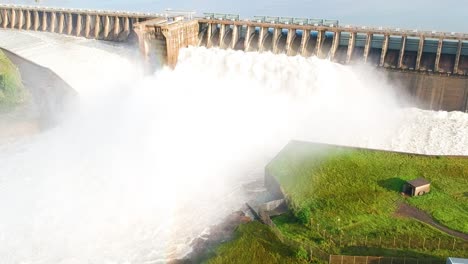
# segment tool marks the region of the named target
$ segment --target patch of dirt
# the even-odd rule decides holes
[[[397,216],[407,217],[412,218],[430,225],[436,228],[441,231],[453,236],[466,240],[468,240],[468,234],[453,230],[447,227],[442,225],[434,220],[430,215],[423,211],[417,208],[405,203],[401,203],[396,213]]]

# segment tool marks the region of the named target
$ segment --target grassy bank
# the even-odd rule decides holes
[[[307,253],[300,252],[282,243],[272,230],[267,226],[256,221],[240,225],[236,231],[235,238],[231,241],[221,245],[216,251],[216,255],[206,262],[212,264],[237,263],[241,264],[248,263],[287,263],[307,263]]]
[[[25,100],[25,95],[24,88],[21,81],[21,77],[17,68],[0,50],[0,112],[6,111],[17,105],[21,103]]]
[[[468,234],[468,159],[461,157],[435,157],[379,151],[345,148],[301,142],[290,142],[266,169],[275,177],[284,189],[296,216],[303,219],[304,224],[338,235],[342,233],[359,236],[413,235],[417,236],[436,237],[443,235],[438,231],[411,219],[396,217],[395,212],[399,203],[408,203],[428,213],[437,221],[450,228]],[[432,182],[432,192],[423,196],[403,199],[400,193],[404,181],[422,177]]]
[[[449,235],[427,224],[398,213],[399,206],[406,203],[427,213],[436,221],[449,228],[464,233],[468,233],[468,158],[459,157],[427,156],[340,147],[301,142],[290,142],[266,168],[268,174],[273,175],[283,189],[291,209],[290,213],[272,218],[277,227],[272,228],[253,223],[240,227],[235,239],[221,246],[216,257],[208,263],[278,263],[299,262],[316,257],[319,251],[323,255],[312,262],[327,262],[327,254],[342,254],[347,255],[405,257],[423,259],[429,258],[442,262],[449,256],[467,257],[467,242]],[[400,193],[404,182],[419,177],[424,177],[432,183],[430,193],[419,197],[403,197]],[[274,235],[279,231],[281,239]]]

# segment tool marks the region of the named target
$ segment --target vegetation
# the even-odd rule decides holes
[[[448,256],[466,257],[466,241],[456,240],[451,236],[415,219],[401,216],[397,212],[400,204],[407,203],[428,213],[438,222],[450,228],[468,234],[468,158],[458,157],[429,156],[349,148],[301,142],[290,142],[267,167],[268,174],[273,176],[283,188],[291,210],[290,213],[272,218],[276,226],[271,228],[256,222],[241,226],[233,241],[223,244],[217,251],[217,256],[208,263],[301,263],[311,259],[315,262],[327,263],[328,254],[359,255],[419,258],[431,258],[441,262]],[[423,176],[431,182],[431,193],[418,197],[403,197],[400,193],[404,182]]]
[[[412,219],[397,217],[395,213],[399,203],[408,203],[429,213],[435,220],[452,229],[468,233],[468,167],[468,159],[461,157],[435,157],[380,151],[347,148],[292,141],[266,168],[279,182],[285,191],[294,214],[301,220],[308,208],[312,215],[307,225],[337,235],[344,233],[357,236],[380,236],[409,235],[429,237],[439,237],[443,234],[436,230]],[[421,177],[431,180],[431,192],[423,196],[403,199],[400,192],[405,181]]]
[[[18,70],[14,64],[0,51],[0,112],[7,110],[14,106],[23,102],[25,98],[24,88],[21,81],[21,77]]]
[[[206,262],[210,264],[225,263],[263,263],[267,264],[274,263],[306,263],[307,253],[304,249],[297,251],[290,247],[282,243],[276,235],[269,227],[258,222],[254,221],[249,223],[240,225],[236,231],[235,238],[231,241],[221,245],[216,251],[216,256],[215,256]]]

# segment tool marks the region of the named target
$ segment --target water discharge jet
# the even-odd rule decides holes
[[[80,93],[80,107],[60,126],[27,140],[0,147],[0,256],[6,256],[4,262],[60,263],[71,262],[83,263],[162,262],[172,257],[180,257],[190,251],[190,241],[203,233],[205,229],[239,207],[245,200],[242,184],[262,177],[263,166],[291,138],[365,147],[434,154],[467,154],[468,119],[467,114],[401,109],[391,87],[380,78],[364,75],[358,70],[314,58],[291,57],[200,48],[190,48],[183,51],[174,70],[163,68],[150,77],[144,77],[132,61],[133,53],[121,46],[105,45],[88,40],[60,37],[44,34],[1,32],[1,46],[8,46],[18,53],[54,70]]]

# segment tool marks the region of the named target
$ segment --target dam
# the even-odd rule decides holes
[[[101,11],[95,10],[66,9],[60,8],[48,8],[29,6],[22,6],[8,5],[0,4],[0,27],[4,29],[16,29],[23,30],[42,31],[95,39],[113,41],[126,41],[133,32],[133,25],[139,22],[161,16],[157,14],[129,12]]]
[[[156,39],[165,40],[166,63],[174,67],[176,62],[171,58],[172,50],[191,45],[225,48],[247,51],[269,51],[275,54],[285,53],[289,56],[301,55],[306,57],[315,56],[344,64],[359,62],[368,63],[375,66],[404,71],[413,71],[462,76],[468,75],[468,34],[440,32],[368,27],[339,26],[337,21],[297,18],[257,16],[252,19],[242,19],[237,15],[209,13],[202,17],[194,17],[183,14],[165,13],[159,14],[145,13],[34,7],[9,5],[0,5],[0,25],[5,29],[44,31],[83,37],[114,41],[126,41],[131,34],[139,31]],[[174,41],[174,37],[166,34],[158,35],[158,32],[167,31],[167,25],[183,24],[189,27],[196,25],[196,31],[178,33],[183,46],[173,46],[180,41]],[[151,42],[151,37],[143,38],[139,42]],[[176,30],[187,30],[180,26]],[[198,41],[193,41],[195,34]]]
[[[332,60],[344,64],[348,64],[360,61],[380,67],[402,70],[426,72],[463,76],[468,74],[468,34],[395,29],[366,27],[338,26],[338,20],[335,24],[321,20],[274,17],[258,17],[240,20],[239,15],[207,14],[203,17],[196,18],[164,14],[68,9],[43,8],[22,6],[0,5],[0,25],[4,28],[26,30],[45,31],[82,37],[114,41],[125,41],[136,29],[151,31],[151,27],[160,28],[164,25],[177,23],[191,25],[197,24],[198,28],[192,32],[180,33],[182,40],[192,38],[196,34],[198,39],[196,43],[190,40],[180,47],[194,44],[209,47],[229,48],[246,51],[270,51],[276,54],[283,53],[288,55],[315,56]],[[166,49],[174,49],[174,41],[168,36],[163,37],[167,38]],[[171,51],[167,51],[167,63],[173,66],[175,62],[170,57]],[[160,39],[154,32],[146,32]],[[150,41],[146,39],[140,41]]]
[[[140,61],[135,59],[139,46],[120,42],[98,41],[72,35],[26,30],[0,29],[0,46],[55,72],[77,92],[80,101],[58,126],[22,141],[0,146],[0,246],[1,263],[164,263],[181,258],[198,246],[190,241],[206,238],[206,229],[242,206],[246,201],[243,185],[263,177],[264,166],[290,138],[383,149],[434,154],[467,155],[468,118],[464,112],[438,112],[393,107],[395,98],[384,93],[393,87],[378,79],[379,74],[371,67],[367,67],[368,76],[362,81],[358,67],[344,66],[314,57],[276,55],[271,52],[244,52],[231,49],[192,47],[181,49],[176,68],[162,67],[153,75],[142,75]],[[150,61],[154,59],[152,51],[168,32],[151,27],[160,39],[148,48]],[[184,21],[168,22],[167,31]],[[403,73],[441,78],[441,75],[413,73]],[[403,116],[403,120],[392,119],[396,111]],[[383,72],[402,73],[381,68]],[[138,40],[138,33],[128,35]]]
[[[274,17],[259,17],[255,20],[233,20],[209,17],[198,19],[201,29],[200,44],[209,47],[231,48],[247,51],[270,51],[275,54],[282,53],[289,55],[315,56],[344,64],[350,64],[360,61],[376,66],[407,71],[433,72],[442,74],[467,75],[468,61],[465,57],[468,53],[468,46],[463,47],[463,43],[468,40],[468,34],[411,31],[407,30],[344,26],[338,26],[329,22],[325,24],[321,22],[314,24],[312,20]]]
[[[49,263],[109,263],[167,263],[166,259],[181,258],[191,249],[190,241],[204,234],[205,229],[244,204],[242,184],[256,178],[263,179],[264,166],[290,138],[410,152],[461,155],[467,155],[468,118],[462,112],[436,112],[411,109],[398,110],[405,118],[401,123],[392,121],[394,98],[383,94],[391,88],[370,77],[364,84],[357,81],[354,69],[323,60],[273,55],[269,53],[247,53],[228,50],[193,47],[182,50],[175,70],[161,69],[153,76],[142,77],[120,47],[103,42],[40,32],[16,32],[0,30],[1,45],[54,71],[76,90],[80,100],[75,113],[71,112],[58,127],[35,136],[29,140],[0,148],[0,204],[3,209],[0,213],[0,245],[0,255],[7,264],[26,262]],[[124,45],[131,58],[135,52],[131,46]],[[336,84],[325,80],[340,75]]]
[[[468,34],[440,32],[368,27],[342,26],[335,20],[306,19],[296,18],[258,16],[251,19],[242,19],[237,15],[208,13],[201,17],[194,17],[192,12],[145,13],[35,7],[10,5],[0,5],[0,26],[7,29],[43,31],[101,40],[121,42],[131,41],[138,42],[142,56],[147,66],[150,70],[158,65],[176,66],[180,48],[191,46],[239,50],[247,52],[268,52],[290,56],[317,57],[346,65],[364,64],[385,70],[388,79],[398,82],[402,92],[412,99],[406,104],[426,109],[468,112]]]

